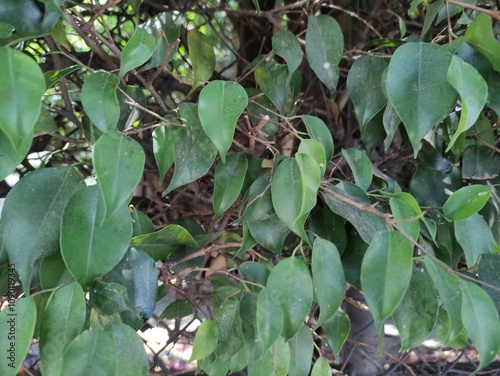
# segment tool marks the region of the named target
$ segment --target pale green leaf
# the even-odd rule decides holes
[[[243,153],[236,153],[229,156],[228,157],[225,164],[219,163],[215,169],[214,176],[214,191],[213,196],[214,216],[217,217],[223,213],[235,202],[241,191],[248,166],[248,161]]]
[[[119,74],[120,79],[123,78],[126,73],[149,60],[156,48],[156,41],[154,36],[144,29],[140,28],[137,28],[132,36],[123,49],[121,58],[121,62]]]
[[[332,136],[330,131],[324,122],[320,119],[316,117],[309,115],[302,115],[301,118],[305,125],[308,133],[311,138],[319,142],[323,147],[325,154],[327,163],[332,159],[334,151],[334,145]]]
[[[372,181],[373,175],[373,170],[371,161],[363,150],[357,149],[351,148],[353,149],[346,149],[342,150],[342,154],[346,160],[350,167],[353,174],[356,185],[360,187],[363,191],[367,191]]]
[[[464,40],[470,45],[483,54],[491,63],[496,71],[500,71],[500,44],[496,39],[492,31],[492,18],[486,14],[478,14],[469,26],[466,31]]]
[[[286,86],[290,85],[290,81],[293,73],[300,65],[302,61],[303,56],[303,52],[300,43],[297,38],[294,34],[287,30],[282,30],[282,31],[275,33],[272,38],[272,45],[273,49],[276,54],[284,59],[287,64],[288,70],[288,77],[286,82]]]
[[[324,150],[322,145],[317,141],[313,139],[303,139],[300,143],[297,153],[306,154],[312,158],[316,161],[320,169],[320,175],[323,176],[326,170],[326,159]]]
[[[464,251],[467,265],[470,269],[477,263],[478,259],[482,254],[493,253],[495,248],[495,241],[491,229],[483,218],[477,213],[463,220],[457,220],[453,222],[454,224],[455,236],[457,241]]]
[[[448,219],[456,221],[457,220],[462,220],[470,217],[481,209],[485,205],[489,198],[491,193],[491,187],[484,185],[472,185],[463,187],[453,193],[443,205],[443,213]]]

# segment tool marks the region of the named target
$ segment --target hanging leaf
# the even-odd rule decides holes
[[[373,175],[372,163],[364,151],[359,149],[343,149],[342,154],[346,160],[353,173],[355,182],[357,186],[358,186],[366,192],[368,189],[372,181]]]
[[[87,76],[84,81],[81,91],[81,101],[87,115],[97,128],[103,132],[114,130],[118,122],[120,115],[120,107],[118,102],[116,90],[119,83],[119,79],[116,75],[105,72],[98,72]]]
[[[326,161],[328,162],[332,159],[334,151],[334,145],[332,136],[329,129],[324,122],[320,119],[316,117],[309,115],[302,115],[301,118],[305,125],[307,130],[308,135],[313,139],[319,142],[323,147],[325,153]]]
[[[283,245],[286,238],[290,231],[287,225],[285,225],[275,213],[269,217],[265,219],[246,222],[250,233],[257,243],[276,254],[280,255],[283,250]]]
[[[214,217],[218,216],[225,212],[236,200],[240,193],[244,182],[248,165],[248,161],[243,153],[236,153],[229,156],[225,164],[220,163],[215,169],[214,176],[214,191],[213,195]]]
[[[313,245],[311,264],[313,282],[316,299],[319,305],[320,310],[320,314],[315,326],[317,328],[332,317],[338,310],[344,298],[346,287],[345,278],[342,264],[338,250],[335,245],[327,240],[320,238],[316,238]]]
[[[491,187],[483,185],[472,185],[463,187],[453,193],[443,205],[443,214],[449,219],[454,221],[466,219],[476,213],[485,205],[489,198],[491,193]]]
[[[58,167],[56,168],[46,168],[26,174],[10,191],[5,201],[2,211],[2,218],[3,244],[9,256],[9,260],[16,265],[16,270],[21,280],[25,292],[29,294],[33,263],[37,259],[57,252],[59,248],[60,224],[64,208],[74,193],[79,187],[82,177],[73,167]]]
[[[392,314],[401,300],[409,284],[412,271],[412,266],[413,246],[405,236],[396,231],[383,231],[376,234],[365,253],[361,268],[361,286],[367,302],[372,312],[376,329],[380,333],[383,327],[382,326],[383,321]]]
[[[93,163],[96,174],[99,187],[102,193],[106,210],[105,215],[112,216],[116,210],[126,204],[142,177],[145,161],[145,155],[141,145],[131,138],[117,131],[111,131],[103,134],[99,139],[94,146],[93,159]]]
[[[267,282],[267,288],[271,299],[281,307],[283,314],[283,329],[282,334],[287,340],[291,338],[298,332],[310,310],[312,304],[313,294],[313,287],[311,277],[307,268],[300,260],[295,257],[289,257],[278,263],[272,270]]]
[[[49,256],[44,257],[41,261],[40,265],[39,272],[40,285],[43,290],[53,289],[59,286],[66,284],[73,279],[70,272],[68,271],[60,253],[56,253],[56,254]]]
[[[332,371],[326,359],[322,357],[321,357],[316,360],[311,373],[311,376],[330,376]]]
[[[123,49],[121,59],[119,78],[122,79],[126,73],[148,61],[156,48],[156,42],[155,37],[145,30],[141,28],[136,28],[134,33]]]
[[[154,232],[154,226],[150,218],[145,214],[139,210],[137,210],[134,206],[130,205],[129,208],[131,214],[133,225],[133,237]]]
[[[488,87],[486,82],[476,69],[471,65],[465,62],[457,56],[453,56],[448,71],[447,80],[453,86],[460,96],[461,108],[460,122],[446,150],[449,151],[460,135],[465,131],[472,127],[480,115],[486,103],[488,95]]]
[[[81,189],[72,196],[66,207],[62,218],[60,246],[62,255],[67,267],[75,279],[85,288],[89,287],[95,278],[102,276],[112,270],[123,257],[129,245],[132,233],[132,227],[130,215],[127,206],[124,205],[117,209],[112,216],[105,217],[105,208],[102,196],[97,186],[89,186]]]
[[[262,343],[261,343],[256,321],[257,304],[258,294],[254,292],[246,293],[241,299],[240,304],[240,313],[241,322],[245,324],[241,327],[246,350],[248,354],[248,364],[250,369],[254,361],[259,358],[262,353]]]
[[[491,230],[485,220],[477,213],[466,219],[453,221],[456,239],[464,251],[467,265],[470,269],[477,263],[478,259],[482,254],[493,253],[495,248],[495,241]]]
[[[255,79],[259,86],[265,94],[277,108],[281,114],[287,114],[286,106],[290,88],[287,82],[287,67],[284,65],[276,64],[272,64],[267,64],[261,65],[256,68],[254,73]]]
[[[288,376],[308,376],[311,366],[311,360],[313,356],[314,345],[313,337],[311,331],[307,325],[303,324],[297,333],[288,341],[290,353],[290,359],[288,371]]]
[[[324,176],[326,169],[326,159],[323,147],[318,141],[311,139],[303,139],[300,144],[297,153],[306,154],[317,162],[318,166],[320,169],[320,176]]]
[[[403,45],[396,50],[390,62],[387,74],[386,87],[388,98],[406,128],[416,158],[420,142],[428,131],[448,114],[456,100],[456,92],[450,85],[446,78],[452,55],[444,47],[431,43],[417,43],[411,42]]]
[[[500,44],[496,39],[492,31],[492,19],[489,15],[483,14],[478,14],[470,24],[467,29],[463,40],[466,42],[484,55],[491,63],[496,71],[500,71]]]
[[[183,127],[171,126],[164,125],[166,126],[157,127],[153,132],[153,150],[159,173],[159,181],[163,182],[165,175],[174,162],[176,140],[178,135],[182,128]]]
[[[256,318],[256,328],[259,334],[259,339],[261,342],[263,351],[267,351],[276,341],[282,332],[283,326],[283,313],[278,303],[273,300],[268,290],[264,288],[260,292],[257,297]]]
[[[215,58],[214,48],[213,44],[206,35],[203,34],[196,29],[192,29],[187,32],[187,37],[189,56],[192,64],[193,76],[192,78],[193,84],[191,91],[192,92],[198,87],[202,85],[210,79],[214,70],[216,61]]]
[[[2,180],[13,172],[16,168],[23,160],[29,151],[32,143],[33,137],[33,131],[23,140],[21,140],[15,145],[11,142],[7,134],[0,128],[0,149],[2,152],[0,155],[0,178]],[[0,105],[0,112],[1,110],[1,103]]]
[[[415,241],[417,241],[420,233],[420,225],[418,219],[418,217],[422,215],[420,208],[417,204],[416,208],[408,203],[405,199],[395,196],[389,200],[391,211],[395,220],[397,224],[404,234],[410,237]],[[416,203],[412,196],[406,193],[405,197],[409,196],[414,200],[410,201]]]
[[[283,30],[274,34],[272,38],[272,47],[275,53],[279,56],[283,58],[287,64],[288,68],[288,77],[286,81],[286,86],[289,86],[292,75],[298,68],[302,61],[303,56],[303,52],[300,43],[297,38],[294,34],[287,30]]]
[[[242,86],[233,81],[212,81],[200,92],[198,108],[198,113],[202,128],[218,149],[220,153],[222,162],[225,163],[226,159],[226,154],[232,143],[237,120],[248,104],[248,97]]]
[[[351,327],[349,316],[341,309],[339,309],[334,316],[325,323],[325,329],[327,341],[334,353],[337,361],[339,360],[339,354],[343,346],[349,335]]]
[[[244,346],[243,335],[241,329],[241,320],[239,312],[239,301],[231,300],[223,304],[223,306],[215,313],[215,321],[217,325],[218,333],[218,338],[217,345],[214,351],[218,359],[224,361],[228,360],[240,350]]]
[[[339,77],[339,70],[338,66],[343,54],[343,34],[336,20],[329,16],[323,14],[318,16],[310,16],[308,19],[308,25],[305,42],[305,47],[307,58],[312,69],[321,82],[327,87],[333,98]]]

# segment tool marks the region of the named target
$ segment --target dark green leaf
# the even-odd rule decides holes
[[[223,213],[235,202],[241,191],[248,166],[248,162],[244,154],[240,153],[236,153],[230,155],[227,159],[225,164],[221,163],[216,167],[214,174],[214,191],[213,196],[214,216],[216,217]]]
[[[282,252],[285,239],[290,232],[288,226],[284,224],[276,214],[273,215],[265,219],[246,222],[251,235],[260,245],[278,255]]]
[[[191,304],[187,300],[179,299],[169,304],[165,309],[164,309],[160,315],[160,319],[179,319],[193,314],[193,308]]]
[[[286,114],[286,109],[287,99],[291,88],[287,84],[287,68],[285,65],[275,64],[266,64],[257,67],[255,70],[255,79],[259,86],[265,94],[272,102],[274,104],[281,114]]]
[[[187,38],[189,53],[189,57],[192,63],[193,75],[192,79],[193,83],[191,91],[200,86],[205,82],[209,80],[214,70],[216,61],[215,58],[214,48],[213,44],[206,35],[203,34],[194,28],[188,31]]]
[[[65,284],[72,279],[71,273],[68,270],[60,253],[56,253],[56,254],[49,256],[44,257],[41,262],[39,270],[39,278],[42,289],[46,290],[55,288],[58,286]]]
[[[489,288],[491,287],[484,286],[485,291],[489,294],[496,306],[499,313],[500,313],[500,276],[498,272],[500,269],[500,255],[496,254],[485,254],[481,256],[478,269],[478,279],[483,282],[496,287],[497,289]]]
[[[215,313],[215,321],[217,325],[218,333],[218,337],[217,346],[214,352],[220,360],[228,360],[244,346],[243,335],[241,329],[241,320],[239,312],[239,302],[234,300],[229,300]]]
[[[178,135],[182,128],[183,127],[170,126],[164,125],[166,126],[157,127],[153,132],[153,150],[155,158],[159,171],[159,183],[163,182],[165,175],[174,162],[176,140]]]
[[[308,224],[308,231],[311,236],[319,237],[327,240],[334,244],[342,255],[346,246],[347,240],[347,234],[344,225],[345,221],[340,217],[327,208],[317,208],[312,211]]]
[[[497,153],[496,153],[489,148],[482,145],[470,145],[464,150],[462,157],[462,176],[464,179],[481,180],[486,180],[496,178],[500,173],[500,158]]]
[[[393,216],[397,224],[404,234],[410,237],[415,241],[417,241],[420,233],[420,225],[418,219],[421,215],[423,217],[419,206],[410,206],[406,200],[402,198],[398,198],[396,194],[395,197],[392,197],[389,202]],[[402,193],[403,197],[406,197],[410,196],[413,200],[410,199],[413,204],[417,202],[408,194]]]
[[[133,237],[154,232],[154,226],[151,220],[148,216],[131,205],[129,208],[131,214],[133,226]]]
[[[343,310],[339,309],[333,317],[325,323],[325,328],[326,336],[328,343],[334,352],[336,360],[339,361],[339,354],[343,346],[349,335],[351,329],[351,325],[349,317]]]
[[[485,220],[477,213],[466,219],[453,221],[454,225],[456,239],[464,251],[467,265],[470,269],[474,266],[482,254],[493,253],[495,248],[495,241],[491,230]]]
[[[239,271],[241,275],[244,280],[259,284],[265,286],[267,282],[270,272],[266,267],[259,263],[250,261],[246,261],[239,266]],[[249,287],[252,288],[252,286]]]
[[[372,163],[364,151],[359,149],[343,149],[342,153],[352,171],[356,185],[360,187],[363,191],[367,191],[372,181],[373,175]]]
[[[123,92],[119,91],[117,93],[117,98],[119,102],[120,110],[120,115],[118,123],[118,129],[121,130],[127,129],[133,127],[133,125],[143,117],[145,113],[142,109],[130,104],[131,100],[134,101],[139,105],[145,108],[147,107],[147,100],[143,90],[136,86],[128,85],[123,88]]]
[[[59,14],[53,7],[47,6],[40,6],[35,0],[3,0],[0,4],[0,22],[5,22],[15,27],[16,31],[26,36],[33,36],[47,32],[59,19]]]
[[[132,36],[123,49],[121,58],[121,62],[119,74],[120,80],[128,72],[149,60],[156,48],[156,44],[155,37],[143,29],[137,28]]]
[[[272,38],[272,45],[273,49],[276,54],[284,59],[287,64],[288,68],[288,77],[286,82],[286,86],[290,85],[290,81],[293,73],[299,67],[303,57],[303,52],[300,43],[297,38],[294,34],[287,30],[282,30],[282,31],[275,33]]]
[[[256,310],[256,328],[258,332],[263,351],[266,351],[275,343],[283,329],[283,313],[278,303],[273,300],[267,288],[263,288],[258,295]]]
[[[249,366],[257,359],[259,358],[262,353],[262,344],[259,335],[256,322],[257,302],[258,293],[251,292],[246,294],[241,298],[240,305],[240,316],[242,324],[242,332],[246,350],[248,354]]]

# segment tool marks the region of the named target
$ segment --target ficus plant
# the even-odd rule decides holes
[[[410,14],[422,17],[422,28],[407,35],[401,16],[400,39],[380,39],[347,57],[345,34],[329,6],[317,1],[287,2],[270,6],[264,1],[240,1],[187,2],[188,8],[158,10],[139,0],[115,1],[3,0],[0,6],[0,179],[19,179],[8,191],[1,215],[1,288],[7,302],[0,315],[0,375],[16,375],[33,341],[38,340],[42,375],[148,375],[149,361],[138,333],[171,285],[181,294],[174,308],[188,316],[198,306],[187,290],[202,283],[210,288],[211,302],[194,339],[191,360],[208,375],[222,375],[247,368],[249,375],[330,375],[333,361],[321,355],[325,340],[338,362],[352,325],[343,304],[347,288],[362,291],[381,340],[386,319],[392,318],[399,332],[402,352],[417,347],[434,332],[444,345],[462,349],[473,344],[480,355],[478,370],[492,362],[500,350],[499,291],[500,193],[497,188],[500,160],[496,146],[500,100],[500,45],[493,30],[498,14],[488,0],[450,6],[447,1],[412,1]],[[339,92],[347,90],[357,122],[358,147],[335,139],[335,122],[323,112],[304,111],[306,102],[318,99],[303,96],[306,85],[313,85],[332,107],[339,108]],[[270,51],[244,57],[235,53],[238,20],[249,15],[257,20],[274,19]],[[140,197],[172,212],[186,192],[191,192],[192,213],[180,209],[165,221],[153,220],[159,209],[147,210]],[[384,167],[384,158],[403,159],[403,149],[413,168],[406,182]],[[209,213],[196,212],[196,199],[208,195]],[[224,267],[212,268],[206,258],[223,257]],[[433,30],[446,24],[444,36]]]

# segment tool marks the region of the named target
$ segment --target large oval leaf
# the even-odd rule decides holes
[[[485,56],[491,63],[496,71],[500,71],[500,44],[495,37],[492,31],[492,18],[486,14],[478,14],[468,27],[464,37],[465,42],[471,45]]]
[[[427,43],[417,43],[411,42],[403,45],[396,50],[389,65],[386,82],[387,97],[403,122],[414,150],[415,157],[418,151],[420,142],[428,131],[449,113],[456,100],[457,94],[447,81],[447,73],[451,58],[451,53],[443,47],[435,44]]]
[[[210,138],[220,152],[221,159],[225,164],[226,154],[232,143],[236,123],[239,117],[248,104],[248,96],[242,86],[235,82],[231,81],[212,81],[200,92],[198,108],[198,112],[202,127],[205,132]]]
[[[214,174],[214,191],[213,196],[214,216],[216,217],[223,213],[235,202],[241,191],[245,178],[248,166],[248,162],[244,154],[240,153],[236,153],[229,156],[225,164],[220,163],[216,168]]]
[[[121,62],[119,76],[121,79],[126,73],[144,63],[151,57],[156,47],[156,41],[154,36],[144,29],[140,28],[137,28],[132,36],[123,49],[121,58]]]
[[[455,220],[462,220],[470,217],[476,213],[485,205],[489,198],[491,193],[491,187],[483,185],[471,185],[469,186],[463,187],[453,193],[443,205],[443,213],[448,219]]]
[[[297,38],[294,34],[287,30],[282,30],[282,31],[275,33],[272,38],[272,45],[273,49],[276,54],[284,59],[287,64],[288,68],[288,77],[286,82],[286,86],[290,85],[290,81],[293,73],[299,67],[303,57],[303,52],[300,43]]]

